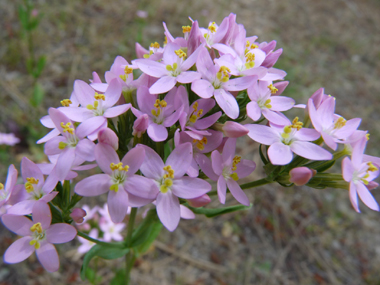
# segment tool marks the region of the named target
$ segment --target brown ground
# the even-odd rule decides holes
[[[9,151],[3,149],[0,157],[3,167],[0,176],[4,177],[4,170],[10,162],[18,164],[23,155],[39,160],[43,159],[42,149],[30,144],[46,130],[32,127],[45,112],[48,106],[59,106],[59,100],[70,97],[74,79],[89,80],[92,71],[104,72],[109,69],[116,55],[121,55],[130,60],[134,58],[134,42],[138,40],[145,46],[154,41],[163,42],[162,20],[166,22],[172,34],[179,35],[182,25],[188,25],[187,15],[199,20],[202,27],[212,20],[219,22],[231,12],[236,13],[238,22],[244,24],[249,35],[258,35],[260,41],[276,40],[285,51],[276,66],[287,71],[290,84],[284,95],[293,96],[302,104],[320,86],[337,98],[337,112],[347,118],[363,117],[362,128],[371,131],[368,153],[379,156],[380,126],[379,100],[380,80],[380,2],[376,0],[341,0],[319,1],[274,0],[198,1],[112,1],[111,5],[104,1],[37,1],[36,7],[45,15],[35,35],[35,49],[37,54],[47,54],[48,62],[40,80],[46,92],[44,106],[37,110],[28,107],[31,82],[25,68],[26,46],[20,38],[17,6],[11,1],[0,1],[0,84],[2,92],[0,98],[0,131],[16,131],[23,139],[23,144]],[[380,230],[378,213],[368,210],[362,205],[363,214],[354,213],[345,190],[298,188],[283,188],[270,185],[248,191],[254,206],[248,212],[226,215],[212,220],[201,217],[193,221],[181,221],[179,228],[173,233],[163,230],[151,251],[139,259],[131,277],[134,284],[380,284]],[[0,285],[33,284],[89,284],[81,281],[78,275],[81,262],[72,260],[71,246],[60,247],[62,265],[60,271],[53,274],[46,273],[33,257],[18,265],[0,264]],[[112,276],[111,270],[123,266],[122,261],[106,262],[98,261],[98,274],[102,276],[101,284],[108,284]],[[245,158],[254,159],[259,164],[254,177],[263,177],[256,144],[251,142],[242,149]],[[14,237],[4,228],[0,227],[0,252],[4,252]],[[147,10],[150,16],[145,21],[136,17],[136,10]],[[373,194],[379,199],[380,195],[376,189]],[[228,204],[234,204],[235,200],[230,197]]]

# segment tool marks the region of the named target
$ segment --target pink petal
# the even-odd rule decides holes
[[[95,148],[94,154],[99,167],[100,167],[103,172],[108,174],[111,175],[112,171],[110,167],[111,162],[112,163],[116,164],[120,162],[119,158],[116,152],[110,145],[106,145],[104,144],[100,145],[98,144]]]
[[[318,115],[320,118],[323,126],[329,126],[333,122],[335,106],[335,98],[331,97],[330,97],[323,101],[322,103],[319,107],[317,111]]]
[[[207,117],[200,119],[199,119],[194,123],[193,127],[197,129],[206,129],[210,127],[212,125],[219,119],[222,114],[223,113],[219,111],[219,112],[213,114]],[[216,102],[213,100],[212,100],[212,101]],[[205,109],[204,112],[206,112]]]
[[[46,142],[55,137],[59,135],[60,133],[58,129],[54,128],[54,129],[49,132],[49,133],[39,140],[38,139],[37,144],[45,143]]]
[[[6,214],[1,217],[2,221],[5,227],[6,227],[11,231],[21,236],[26,236],[31,234],[30,228],[33,226],[33,222],[29,219],[23,216],[16,215],[10,214]]]
[[[170,231],[174,231],[177,227],[179,223],[180,217],[180,206],[178,198],[171,193],[171,191],[170,191],[166,193],[159,193],[156,204],[157,204],[157,213],[160,220],[165,227]]]
[[[166,140],[168,133],[167,129],[162,125],[159,125],[155,123],[151,123],[153,124],[150,124],[147,130],[147,132],[149,136],[152,140],[156,142],[160,142]]]
[[[360,213],[358,202],[358,198],[356,188],[356,184],[352,181],[351,180],[349,187],[349,197],[352,205],[355,210],[356,211]]]
[[[52,215],[49,207],[48,204],[42,201],[36,201],[33,207],[32,211],[32,215],[33,223],[41,223],[42,228],[45,229],[49,228],[50,225],[52,220]]]
[[[92,105],[94,101],[95,91],[85,82],[81,80],[76,80],[74,83],[74,91],[75,95],[79,102],[82,106],[86,106],[89,104],[91,104]]]
[[[171,153],[167,159],[165,165],[170,165],[174,171],[174,178],[179,178],[183,176],[186,172],[189,167],[190,166],[193,155],[193,151],[191,143],[185,143],[176,147]]]
[[[195,215],[191,210],[186,207],[182,205],[180,205],[180,217],[183,219],[195,219]]]
[[[245,77],[234,78],[236,79],[231,79],[222,85],[225,90],[232,91],[240,91],[248,88],[254,81],[254,78],[256,77],[247,76],[243,76]]]
[[[98,174],[91,176],[84,179],[77,183],[75,187],[75,192],[80,195],[83,196],[89,197],[96,196],[103,194],[109,191],[109,188],[112,184],[110,176],[106,174]]]
[[[246,206],[249,206],[250,204],[249,199],[236,181],[232,179],[228,179],[227,182],[227,184],[228,188],[235,199],[240,203]]]
[[[51,227],[46,230],[46,238],[49,243],[58,244],[65,243],[70,241],[74,239],[77,234],[77,230],[71,225],[64,223],[58,223],[50,226]]]
[[[342,161],[342,171],[343,177],[345,181],[349,182],[352,180],[353,174],[355,170],[355,169],[351,161],[348,157],[345,157]]]
[[[198,58],[199,52],[202,50],[203,46],[199,46],[181,65],[180,68],[184,71],[190,69],[196,62]],[[194,26],[194,24],[192,28],[193,30]]]
[[[232,165],[232,161],[235,154],[236,146],[236,138],[228,138],[225,143],[223,149],[222,157],[223,159],[223,164],[224,166],[228,166]]]
[[[285,165],[291,162],[292,158],[293,158],[293,154],[289,146],[284,144],[280,142],[276,142],[269,147],[268,151],[268,155],[270,160],[273,165]]]
[[[148,89],[151,94],[159,94],[164,93],[169,91],[174,87],[177,82],[177,79],[174,77],[166,75],[162,77]]]
[[[217,184],[217,189],[219,200],[222,204],[225,204],[226,198],[226,193],[227,189],[226,182],[225,178],[221,175],[218,179]]]
[[[366,147],[367,142],[367,138],[365,137],[363,137],[357,142],[353,148],[351,158],[353,165],[356,166],[360,165],[362,163],[364,151]]]
[[[157,197],[159,190],[157,184],[152,180],[148,178],[138,175],[134,175],[130,177],[129,177],[124,185],[124,188],[127,192],[139,197],[146,199],[154,199]]]
[[[128,203],[128,195],[125,190],[121,187],[120,186],[117,192],[113,191],[109,191],[108,197],[108,201],[107,203],[109,212],[112,222],[117,223],[118,223],[122,222],[125,217],[126,216],[129,204]]]
[[[185,71],[181,72],[177,77],[177,81],[181,83],[190,83],[196,80],[201,78],[201,74],[197,72],[193,71]]]
[[[7,214],[22,215],[26,215],[32,213],[32,210],[36,200],[23,200],[14,205],[10,208],[7,210]]]
[[[331,153],[319,146],[315,144],[308,142],[294,141],[290,146],[291,150],[298,155],[308,159],[315,160],[331,160],[333,157]]]
[[[216,150],[211,153],[211,158],[212,166],[213,170],[217,176],[221,175],[223,170],[223,159],[221,154]]]
[[[235,98],[232,94],[228,92],[223,89],[216,89],[214,92],[214,97],[216,101],[220,107],[226,114],[229,118],[236,119],[239,115],[239,107],[237,102]]]
[[[279,96],[272,96],[271,98],[270,96],[271,103],[270,101],[271,109],[271,110],[276,111],[286,111],[290,109],[294,106],[295,102],[295,100],[291,98],[287,97]]]
[[[211,179],[211,180],[216,181],[218,180],[218,176],[215,173],[212,168],[212,165],[210,160],[206,155],[199,153],[195,153],[194,156],[195,159],[201,169],[205,175]]]
[[[46,155],[50,156],[54,155],[59,154],[64,150],[60,149],[59,148],[59,143],[62,142],[66,143],[67,142],[67,138],[63,136],[59,136],[51,139],[44,145],[44,151]]]
[[[337,144],[332,136],[328,134],[323,131],[322,130],[321,134],[324,141],[327,146],[331,148],[331,149],[335,151],[337,148]]]
[[[137,172],[140,168],[145,158],[145,152],[144,148],[138,146],[128,151],[128,153],[123,157],[122,161],[123,165],[128,165],[129,167],[128,174],[131,175]]]
[[[62,107],[64,108],[59,108],[59,112],[60,111],[64,114],[70,119],[76,122],[83,122],[88,119],[92,117],[94,117],[94,113],[90,110],[84,107]],[[93,104],[92,102],[91,106]]]
[[[139,60],[135,60],[134,62],[139,68],[141,70],[145,73],[151,76],[159,78],[169,74],[170,73],[166,70],[166,66],[162,63],[159,63],[151,60],[145,59],[137,59]]]
[[[175,179],[171,188],[174,195],[181,198],[186,199],[193,199],[201,196],[205,194],[209,191],[211,190],[211,185],[206,181],[202,179],[196,178],[187,177],[183,177],[179,179]]]
[[[36,250],[36,254],[41,265],[49,272],[54,272],[58,270],[60,265],[59,263],[59,259],[58,254],[55,247],[50,243],[46,243],[40,246],[40,248]]]
[[[93,117],[85,121],[79,125],[76,131],[77,136],[80,137],[85,137],[89,135],[99,129],[104,123],[105,122],[107,122],[107,119],[102,116],[95,116],[97,117]]]
[[[340,129],[339,129],[334,133],[335,137],[342,139],[344,139],[350,136],[359,126],[361,122],[361,119],[359,118],[353,118],[355,119],[348,120],[344,126]]]
[[[119,79],[114,78],[116,79],[111,80],[105,93],[104,92],[105,98],[105,100],[103,106],[106,110],[107,109],[116,104],[118,101],[121,95],[122,91],[122,87],[118,80]]]
[[[250,160],[242,159],[236,166],[237,168],[235,172],[238,174],[239,179],[243,178],[249,175],[254,171],[256,167],[256,163]]]
[[[378,204],[370,192],[363,183],[359,182],[357,184],[356,182],[357,192],[360,198],[366,206],[375,211],[379,211],[379,206]]]
[[[42,173],[36,164],[27,158],[25,157],[23,157],[21,163],[21,172],[24,182],[27,182],[26,178],[34,177],[35,179],[39,180],[38,184],[37,184],[36,188],[42,186],[44,182],[44,178]]]
[[[196,64],[198,72],[202,73],[202,77],[208,80],[211,80],[212,76],[215,76],[215,72],[213,75],[212,72],[215,68],[209,53],[207,49],[204,47],[202,47],[198,55],[198,58]]]
[[[75,155],[80,157],[86,161],[90,161],[90,162],[95,160],[94,152],[95,146],[95,144],[91,141],[87,139],[84,139],[80,140],[75,149]]]
[[[33,238],[29,236],[25,236],[17,240],[9,246],[4,255],[4,262],[12,264],[21,262],[28,258],[35,250],[35,247],[29,244],[32,239]]]
[[[64,180],[67,175],[71,169],[72,166],[75,158],[75,148],[65,148],[58,158],[56,165],[53,170],[54,175],[56,176],[58,180]]]
[[[150,199],[142,198],[138,196],[136,196],[132,194],[128,193],[128,205],[131,207],[142,207],[153,202],[154,199]],[[158,193],[158,188],[157,191]]]
[[[274,124],[281,125],[286,125],[288,122],[288,118],[287,120],[286,116],[279,112],[272,111],[268,109],[263,109],[262,112],[263,116],[270,122]]]
[[[313,141],[317,140],[320,136],[320,133],[313,129],[306,128],[302,128],[298,131],[297,131],[294,137],[298,140],[305,141]]]
[[[113,149],[117,150],[119,146],[117,134],[116,136],[115,132],[108,128],[107,128],[100,131],[99,131],[98,135],[98,139],[99,143],[111,145]]]
[[[321,118],[317,112],[316,108],[315,107],[312,99],[310,98],[308,101],[308,109],[310,118],[314,127],[317,131],[321,132],[323,129]]]
[[[109,108],[104,112],[103,116],[107,118],[113,118],[118,116],[126,112],[130,109],[131,105],[132,104],[125,104],[121,105]]]
[[[261,115],[261,109],[255,101],[252,101],[247,104],[246,109],[248,117],[249,117],[254,121],[256,121],[260,119]]]
[[[280,136],[278,132],[271,128],[266,126],[253,124],[246,124],[248,125],[244,125],[249,131],[248,136],[255,141],[262,144],[267,145],[271,145],[275,143],[280,141]]]
[[[191,90],[199,96],[203,98],[210,98],[213,96],[214,92],[214,88],[210,82],[206,80],[202,79],[198,79],[193,82],[191,86]]]
[[[142,145],[140,145],[144,147],[145,151],[145,159],[140,169],[144,176],[157,180],[161,179],[161,178],[164,174],[163,166],[164,167],[165,166],[161,158],[154,150],[149,147]]]

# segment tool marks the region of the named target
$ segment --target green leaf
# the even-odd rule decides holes
[[[44,95],[44,91],[41,85],[37,82],[34,87],[33,94],[31,99],[30,102],[33,107],[36,107],[40,105],[43,99]]]
[[[265,165],[268,164],[268,161],[265,157],[262,151],[262,144],[260,144],[259,148],[259,152],[261,160],[262,160]]]
[[[155,228],[155,224],[157,224],[161,225],[161,223],[157,215],[156,210],[157,209],[152,209],[150,210],[149,210],[146,216],[142,222],[136,229],[133,233],[131,243],[129,247],[136,247],[142,244],[148,240],[149,240],[150,234],[153,233],[153,229]]]
[[[80,273],[82,280],[86,280],[86,273],[88,266],[90,262],[94,257],[98,256],[104,259],[114,259],[122,257],[128,253],[130,249],[126,248],[114,248],[102,245],[96,244],[88,251],[84,257],[83,262]]]
[[[19,19],[21,23],[23,29],[26,30],[28,26],[28,17],[29,19],[27,11],[20,5],[18,8],[18,13]]]
[[[71,201],[68,208],[69,209],[73,208],[73,207],[84,197],[79,195],[75,193],[74,194],[71,198]]]
[[[166,161],[166,160],[172,151],[170,146],[170,142],[169,141],[165,143],[164,148],[164,161]]]
[[[135,249],[139,255],[140,253],[140,255],[146,252],[157,237],[159,234],[163,226],[161,222],[156,222],[152,224],[147,231],[147,233],[146,237],[140,245],[135,248]]]
[[[46,63],[46,56],[40,56],[34,69],[33,74],[34,78],[36,78],[37,79],[40,75],[44,68]]]
[[[110,285],[124,285],[126,281],[126,273],[124,269],[119,269],[115,274],[114,278],[111,280]]]
[[[196,214],[202,214],[209,218],[217,216],[224,214],[233,212],[238,211],[251,209],[252,205],[251,203],[250,206],[238,205],[221,208],[214,208],[214,209],[199,207],[201,208],[197,208],[191,207],[187,205],[186,206],[190,209]]]
[[[305,165],[306,167],[311,168],[317,170],[318,173],[323,172],[327,170],[332,167],[335,163],[335,160],[332,160],[328,161],[316,161]]]
[[[49,205],[52,215],[52,224],[56,223],[60,223],[64,222],[62,216],[61,212],[55,207],[54,207],[52,203],[49,203]]]

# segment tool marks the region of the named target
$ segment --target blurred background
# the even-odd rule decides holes
[[[231,12],[236,13],[238,23],[244,24],[248,36],[257,35],[259,42],[277,40],[277,48],[283,48],[284,52],[275,66],[286,71],[289,85],[283,94],[296,99],[298,103],[306,103],[308,97],[320,87],[337,99],[336,112],[347,118],[362,117],[361,129],[370,131],[371,137],[367,149],[367,154],[380,156],[380,63],[380,0],[336,0],[324,1],[302,0],[253,0],[167,1],[163,0],[63,1],[36,0],[30,2],[1,0],[0,5],[0,133],[15,133],[21,142],[13,146],[0,145],[0,181],[4,181],[9,163],[18,167],[22,157],[26,156],[36,162],[46,161],[42,146],[34,143],[49,131],[38,122],[47,113],[47,107],[58,107],[60,100],[70,97],[75,79],[88,80],[94,70],[102,76],[109,69],[118,54],[130,61],[136,57],[134,48],[136,40],[146,47],[152,42],[163,42],[163,20],[175,37],[182,35],[182,26],[191,24],[188,17],[199,20],[200,26],[207,27],[209,20],[218,23]],[[305,187],[285,188],[273,184],[247,191],[254,206],[248,211],[209,219],[201,217],[191,221],[182,220],[178,229],[173,234],[163,229],[157,241],[147,254],[139,258],[132,273],[132,284],[373,284],[380,284],[380,215],[361,204],[362,213],[358,214],[352,208],[346,191],[337,189],[318,190]],[[79,272],[82,261],[74,256],[77,241],[59,248],[62,269],[52,274],[45,272],[34,255],[25,262],[15,265],[6,265],[0,260],[0,285],[31,284],[91,284],[80,280]],[[122,260],[106,261],[99,259],[94,266],[99,277],[92,284],[109,284],[115,270],[123,265]],[[257,143],[241,141],[241,156],[257,162],[256,178],[264,177],[257,149]],[[0,252],[3,253],[15,237],[0,224]],[[380,190],[374,190],[373,195],[380,201]],[[230,197],[226,204],[236,204],[235,200]]]

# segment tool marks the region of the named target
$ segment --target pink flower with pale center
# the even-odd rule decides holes
[[[2,216],[2,222],[11,231],[22,237],[14,242],[6,251],[4,255],[4,261],[7,263],[18,263],[26,259],[35,251],[39,261],[46,270],[50,272],[58,271],[59,267],[59,258],[56,250],[53,244],[67,243],[76,237],[77,232],[75,228],[69,224],[61,223],[51,225],[51,220],[52,218],[49,206],[45,202],[39,201],[35,203],[32,212],[32,220],[25,217],[11,214],[6,214]]]

